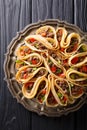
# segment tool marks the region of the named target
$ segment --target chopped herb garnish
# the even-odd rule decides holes
[[[84,46],[81,47],[82,52],[83,52],[87,51],[87,48]]]
[[[57,94],[59,98],[62,98],[62,94],[58,92]]]
[[[16,60],[16,63],[22,63],[24,62],[20,60]]]
[[[48,62],[51,63],[52,62],[49,58]]]
[[[71,74],[70,78],[71,77],[73,79],[75,79],[75,74]]]
[[[42,96],[42,101],[46,100],[45,99],[45,96]]]
[[[61,69],[56,69],[58,70],[55,72],[60,73],[63,71]]]
[[[36,67],[32,69],[34,70],[34,71],[38,69]]]
[[[76,69],[72,66],[69,68],[74,69]]]

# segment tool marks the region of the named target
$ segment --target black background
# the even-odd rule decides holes
[[[13,98],[8,89],[7,86],[6,82],[3,80],[4,76],[3,65],[5,57],[4,56],[7,50],[7,47],[14,36],[16,36],[16,33],[22,29],[27,25],[30,23],[38,22],[36,21],[40,20],[49,19],[49,18],[56,19],[64,20],[70,23],[72,23],[79,26],[83,31],[87,31],[87,0],[0,0],[0,130],[87,130],[87,104],[86,104],[79,110],[75,112],[71,113],[66,116],[58,117],[54,117],[52,118],[44,116],[40,116],[35,113],[29,111],[24,108],[21,104],[17,103],[17,100]]]

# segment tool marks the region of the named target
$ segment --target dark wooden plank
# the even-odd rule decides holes
[[[31,22],[31,0],[11,0],[0,0],[0,57],[1,55],[0,59],[1,63],[0,64],[0,77],[1,81],[0,94],[0,130],[24,130],[31,129],[31,112],[27,111],[23,106],[17,103],[16,99],[13,99],[13,98],[8,89],[7,86],[6,82],[3,80],[4,76],[3,67],[4,57],[4,53],[6,53],[7,47],[12,39],[16,34],[19,30],[23,29],[24,27],[25,26]]]
[[[74,15],[73,12],[74,14],[73,9],[74,9],[73,6],[73,0],[68,1],[70,0],[32,0],[32,22],[37,22],[38,20],[42,20],[52,18],[56,19],[65,20],[68,22],[73,23],[73,19]]]
[[[74,12],[75,10],[74,19],[74,23],[79,26],[82,30],[87,32],[87,0],[74,0]]]
[[[87,0],[74,0],[74,24],[78,25],[83,31],[87,32]],[[87,120],[87,104],[85,104],[80,110],[76,112],[75,117],[75,122],[76,130],[78,130],[80,128],[82,130],[86,130],[87,128],[86,122]]]
[[[32,130],[35,130],[36,127],[36,130],[50,130],[48,129],[53,130],[59,130],[57,129],[62,130],[74,130],[75,126],[74,121],[74,114],[72,114],[72,113],[66,116],[58,117],[55,118],[55,117],[50,118],[52,117],[39,116],[34,113],[32,115]]]

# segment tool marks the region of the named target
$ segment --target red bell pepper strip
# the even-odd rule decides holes
[[[29,76],[28,75],[26,72],[23,76],[24,80],[25,79]]]
[[[80,71],[83,72],[87,72],[87,66],[85,65],[81,67]]]
[[[52,66],[51,69],[52,72],[55,73],[57,69],[56,66]]]
[[[37,60],[36,59],[32,59],[31,63],[32,61],[32,64],[37,64]]]
[[[76,57],[72,59],[71,62],[73,64],[77,63],[79,59],[80,58]]]
[[[74,48],[73,46],[73,51],[77,51],[76,50],[78,46],[78,43],[75,43]]]
[[[66,74],[62,73],[58,75],[59,77],[64,78],[66,76],[64,75]]]
[[[35,41],[37,41],[33,38],[31,38],[28,40],[32,43]]]
[[[26,87],[30,87],[33,86],[33,82],[30,82],[26,84]]]

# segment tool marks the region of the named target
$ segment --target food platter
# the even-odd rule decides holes
[[[37,23],[31,24],[25,27],[22,31],[18,32],[16,37],[12,40],[8,47],[7,52],[5,55],[4,68],[5,75],[5,79],[8,85],[8,87],[14,98],[16,98],[18,102],[22,104],[25,108],[31,111],[38,113],[40,115],[44,115],[52,117],[57,116],[66,115],[69,113],[77,110],[80,109],[83,104],[86,103],[87,95],[87,64],[87,50],[86,50],[82,49],[84,48],[87,48],[86,43],[87,45],[87,33],[86,33],[82,31],[76,26],[72,24],[70,24],[64,21],[60,21],[56,19],[48,19],[50,20],[40,21]],[[20,72],[25,73],[23,71],[24,67],[30,69],[30,66],[36,73],[36,69],[40,70],[40,68],[46,70],[46,72],[45,76],[41,76],[41,74],[37,79],[35,76],[32,82],[34,82],[33,94],[31,94],[35,96],[30,96],[28,92],[26,90],[26,83],[31,83],[31,81],[32,77],[29,72],[29,79],[31,77],[31,79],[26,80],[20,79]],[[46,97],[46,100],[41,100],[39,95],[44,91],[38,89],[38,84],[40,80],[41,82],[43,78],[46,83],[47,83],[47,91],[46,89],[45,93],[48,91],[48,94]],[[33,50],[31,54],[28,54],[28,61],[27,58],[20,58],[18,49],[23,48],[24,44],[26,44],[28,49],[30,47],[31,50]],[[51,33],[53,31],[55,35],[54,36],[50,35],[49,35],[46,40],[45,35],[41,36],[38,32],[45,27],[52,28]],[[57,35],[57,31],[59,31],[62,30],[62,34],[64,34],[65,35],[64,42],[60,43],[60,39],[56,42],[55,37]],[[62,90],[63,81],[66,84],[68,81],[69,86],[72,85],[70,88],[70,96]],[[71,38],[71,33],[74,38],[75,44],[76,46],[71,46],[71,50],[66,43],[69,43],[69,39]],[[76,86],[74,87],[78,87],[78,82],[79,84],[79,90],[78,88],[79,95],[76,96],[72,91],[71,87]],[[76,73],[74,77],[78,79],[78,74],[80,79],[81,78],[85,77],[84,82],[80,82],[79,80],[73,79],[73,76],[74,73]],[[53,55],[54,51],[58,53],[58,61],[55,61],[55,56]],[[40,65],[36,68],[35,65],[40,62],[34,58],[39,57],[39,59],[41,59]],[[81,65],[77,63],[77,57],[81,57],[78,59],[83,63],[81,69]],[[22,61],[23,65],[22,67],[18,68],[18,61]],[[29,56],[33,56],[32,64],[28,63],[30,62]],[[54,99],[55,96],[55,98],[57,103],[52,103],[52,94]],[[67,59],[68,59],[69,66],[64,66],[65,63]],[[41,40],[37,43],[39,43],[40,49],[36,46],[37,40]],[[77,42],[79,43],[78,48],[83,48],[78,50],[77,48]],[[29,44],[33,43],[31,42],[35,42],[35,46]],[[62,85],[60,85],[62,87],[57,87],[59,86],[59,80]],[[51,68],[50,67],[48,62],[48,61],[51,62]],[[68,74],[68,73],[72,76],[72,81]],[[51,102],[48,102],[47,98],[51,99]],[[51,90],[51,97],[49,97],[50,89]],[[78,53],[81,53],[81,56],[78,56]],[[40,46],[42,42],[44,46]],[[79,52],[79,50],[81,51],[83,50],[85,52]],[[72,48],[74,48],[74,52],[73,53]],[[54,83],[53,87],[50,86]],[[68,58],[64,59],[64,56]],[[52,62],[55,62],[53,66]],[[61,72],[63,72],[63,75],[61,75]],[[77,81],[73,83],[73,80]],[[58,34],[57,38],[60,35]],[[60,47],[56,46],[59,45],[59,43]],[[52,36],[51,39],[49,37]],[[78,39],[76,42],[76,38]],[[58,69],[57,73],[56,69]],[[83,61],[81,60],[86,59]],[[67,38],[66,37],[68,34]],[[29,41],[30,43],[27,42]],[[52,51],[52,56],[51,54]],[[60,66],[62,65],[63,67]],[[64,77],[59,77],[62,76]],[[62,97],[61,95],[62,92]]]

